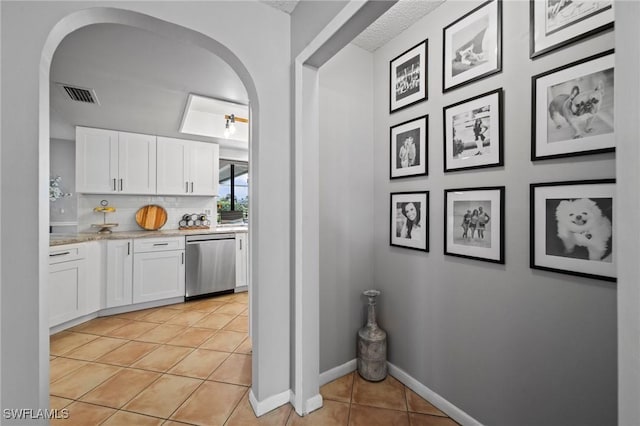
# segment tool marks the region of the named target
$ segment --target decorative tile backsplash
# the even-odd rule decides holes
[[[168,216],[167,223],[160,229],[178,229],[180,220],[185,213],[205,213],[209,211],[210,220],[215,221],[216,215],[216,197],[200,197],[133,195],[100,195],[78,194],[78,232],[96,232],[97,228],[92,228],[91,224],[103,223],[103,214],[94,212],[94,208],[100,205],[101,200],[107,200],[110,206],[115,207],[116,213],[107,213],[106,218],[107,223],[118,223],[118,227],[112,229],[115,231],[126,231],[141,230],[135,220],[135,213],[142,207],[149,204],[155,204],[164,207]]]

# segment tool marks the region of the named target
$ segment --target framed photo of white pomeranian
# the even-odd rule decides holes
[[[449,255],[503,264],[505,263],[504,224],[504,208],[505,186],[487,187],[447,189],[443,192],[445,197],[444,210],[445,231],[444,240],[444,254]]]
[[[502,71],[502,0],[490,0],[471,11],[443,29],[443,92],[446,92]]]
[[[615,228],[613,207],[615,203],[615,179],[599,180],[577,181],[531,184],[530,191],[530,239],[531,243],[530,264],[532,268],[616,282]]]
[[[398,192],[390,194],[390,245],[428,252],[429,250],[429,191],[415,191],[413,192]]]
[[[532,59],[613,28],[614,24],[614,0],[530,0],[530,55]]]
[[[610,50],[532,77],[532,134],[531,157],[533,161],[555,158],[615,151],[614,112],[614,51]]]
[[[398,124],[390,128],[390,178],[393,179],[413,176],[428,175],[428,114],[420,117]]]
[[[498,89],[443,108],[444,124],[444,172],[499,166],[503,165],[502,124],[502,105],[503,93],[502,89]]]
[[[428,96],[427,56],[428,46],[428,40],[424,40],[396,57],[390,61],[390,114],[420,102],[427,100]]]

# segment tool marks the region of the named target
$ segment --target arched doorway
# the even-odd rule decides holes
[[[96,24],[120,24],[145,30],[166,37],[197,46],[215,55],[224,61],[234,70],[246,89],[250,107],[250,129],[251,141],[249,148],[250,166],[252,171],[257,168],[257,155],[259,144],[259,107],[257,91],[254,81],[245,66],[233,52],[224,45],[210,37],[190,29],[136,12],[109,8],[94,8],[83,10],[70,14],[56,24],[45,42],[40,64],[39,113],[39,142],[40,164],[49,165],[50,115],[50,69],[54,53],[65,37],[78,29]],[[41,268],[39,283],[40,327],[39,325],[40,405],[47,406],[48,396],[48,351],[43,349],[48,347],[48,329],[46,318],[47,277],[46,268]],[[40,196],[39,217],[40,265],[46,264],[44,256],[47,237],[44,231],[48,226],[42,211],[48,209]],[[48,178],[48,167],[40,167],[39,187],[41,194],[44,189]],[[259,350],[254,350],[253,369],[254,374],[259,370],[258,357]],[[249,213],[251,222],[257,222],[257,208]],[[251,232],[252,246],[257,247],[257,236]],[[257,298],[249,304],[252,310],[258,303]],[[253,332],[256,336],[259,331],[253,326]],[[249,191],[254,192],[256,187],[252,186]]]

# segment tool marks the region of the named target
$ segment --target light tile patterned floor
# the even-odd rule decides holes
[[[56,409],[68,408],[70,418],[53,420],[50,425],[77,426],[107,425],[111,426],[150,425],[316,425],[373,426],[377,425],[456,426],[454,421],[390,376],[380,383],[366,382],[353,372],[322,387],[323,408],[300,418],[288,404],[257,419],[249,405],[248,396],[251,379],[251,343],[248,337],[248,293],[240,293],[95,319],[51,336],[50,363],[50,407]]]

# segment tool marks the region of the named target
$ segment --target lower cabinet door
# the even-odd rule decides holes
[[[107,240],[106,293],[105,307],[108,308],[132,304],[133,259],[133,240]]]
[[[146,302],[181,296],[185,296],[185,273],[184,250],[177,251],[152,252],[144,253],[135,253],[134,257],[133,298],[134,303]]]
[[[86,294],[86,264],[84,260],[80,260],[49,265],[49,326],[52,327],[76,318],[84,314],[87,295]]]

